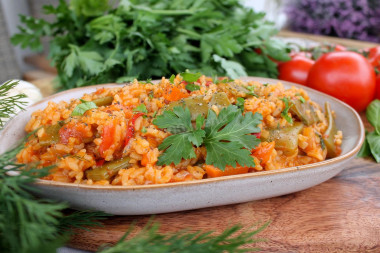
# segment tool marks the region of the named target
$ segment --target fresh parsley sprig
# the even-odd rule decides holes
[[[165,152],[159,156],[158,165],[168,165],[172,163],[177,164],[183,159],[190,159],[196,157],[193,145],[198,146],[205,145],[207,152],[206,163],[211,164],[222,170],[228,165],[236,167],[238,163],[243,166],[255,166],[253,159],[250,155],[250,150],[259,144],[261,140],[250,134],[261,132],[258,126],[262,119],[261,114],[257,113],[253,114],[249,112],[243,115],[240,109],[233,105],[231,105],[226,108],[223,108],[217,116],[213,110],[209,110],[204,129],[202,129],[204,118],[200,115],[196,120],[196,126],[194,129],[191,122],[191,114],[188,108],[179,106],[173,108],[173,111],[164,111],[162,115],[157,116],[153,123],[160,128],[168,130],[172,135],[164,139],[163,143],[158,147]]]
[[[289,98],[285,97],[280,99],[284,102],[285,106],[284,110],[281,113],[281,115],[288,123],[293,124],[293,120],[291,116],[288,115],[289,110],[292,105],[291,103],[290,105],[290,101]]]
[[[196,70],[210,76],[227,76],[234,78],[245,76],[263,76],[277,78],[278,74],[277,65],[272,59],[283,61],[290,60],[289,49],[285,43],[273,37],[278,31],[272,23],[265,21],[263,13],[255,13],[252,9],[245,7],[237,0],[207,1],[206,5],[197,1],[169,0],[153,1],[120,1],[98,0],[64,1],[60,0],[56,6],[50,5],[43,6],[45,14],[50,15],[49,21],[21,15],[20,32],[11,38],[11,42],[24,48],[28,47],[34,50],[42,50],[42,38],[50,39],[49,56],[58,71],[59,84],[63,90],[93,84],[132,81],[136,78],[142,80],[149,78],[156,79],[186,70]]]

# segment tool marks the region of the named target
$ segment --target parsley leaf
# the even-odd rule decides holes
[[[71,115],[72,116],[81,116],[87,111],[91,109],[93,109],[97,108],[96,104],[95,103],[91,101],[86,101],[81,99],[79,100],[83,103],[77,105],[74,109]]]
[[[185,86],[186,90],[191,91],[200,90],[200,87],[201,86],[197,85],[191,83],[189,84],[188,84]]]
[[[226,108],[222,109],[218,116],[213,110],[209,110],[207,121],[200,115],[196,119],[195,130],[191,122],[191,115],[189,109],[178,106],[173,108],[173,111],[165,111],[152,122],[160,128],[165,128],[173,134],[165,139],[159,146],[159,150],[165,150],[158,160],[158,165],[169,164],[173,163],[178,164],[183,159],[187,159],[196,158],[193,145],[198,147],[204,145],[207,151],[206,162],[215,166],[222,170],[228,165],[236,167],[237,163],[243,166],[249,166],[251,167],[255,165],[253,159],[250,155],[250,150],[257,146],[261,140],[250,134],[261,132],[258,126],[261,122],[263,116],[257,112],[253,115],[250,111],[243,116],[241,112],[236,106],[231,105]],[[201,128],[205,122],[204,130]]]
[[[170,83],[174,84],[175,75],[173,74],[172,74],[169,80],[170,82]]]
[[[281,113],[282,117],[285,118],[288,123],[293,124],[293,120],[292,119],[288,114],[289,110],[292,105],[291,103],[289,106],[289,99],[285,97],[280,99],[285,103],[285,107],[283,111]]]
[[[139,105],[135,108],[132,110],[135,112],[149,113],[148,112],[145,104],[141,104]]]
[[[260,97],[256,94],[255,95],[254,88],[256,87],[252,86],[245,86],[243,87],[249,91],[245,94],[251,95],[256,97]]]
[[[174,134],[164,139],[165,140],[158,146],[159,150],[165,150],[163,154],[159,158],[157,164],[161,165],[174,163],[176,166],[183,159],[190,159],[196,157],[194,150],[193,145],[198,146],[202,144],[205,133],[201,128],[203,124],[204,118],[200,114],[196,120],[196,129],[194,129],[191,123],[191,115],[189,110],[187,107],[175,106],[172,111],[164,111],[162,115],[159,116],[152,122],[160,128],[167,128],[167,130]]]
[[[236,167],[238,162],[242,166],[255,166],[253,159],[250,155],[250,150],[257,146],[261,141],[255,136],[249,134],[260,132],[260,128],[258,126],[262,119],[262,115],[256,113],[253,116],[252,112],[248,112],[243,116],[240,110],[235,106],[231,105],[226,108],[222,109],[217,117],[213,110],[209,110],[205,128],[206,136],[204,140],[205,146],[207,150],[206,164],[211,164],[222,170],[228,165]]]
[[[244,111],[244,109],[245,99],[241,97],[238,97],[236,102],[236,106],[242,111]]]
[[[201,73],[197,73],[183,72],[184,73],[180,73],[180,74],[183,79],[183,81],[191,83],[194,82],[196,82],[202,75]]]

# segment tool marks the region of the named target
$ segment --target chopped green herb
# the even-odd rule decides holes
[[[173,74],[172,74],[169,80],[170,82],[170,83],[174,84],[174,80],[176,76]]]
[[[154,98],[154,92],[152,91],[150,91],[148,95],[148,96],[150,100]]]
[[[147,131],[148,130],[144,127],[142,127],[141,131],[142,133],[146,133]]]
[[[155,118],[158,112],[159,111],[155,111],[153,115],[152,114],[152,118]]]
[[[134,107],[133,111],[136,112],[148,113],[147,109],[145,105],[146,104],[142,104],[138,105],[135,109]]]
[[[247,94],[250,95],[257,97],[259,97],[256,93],[255,95],[254,88],[255,90],[255,86],[244,86],[244,88],[248,90]]]
[[[221,80],[220,80],[216,78],[216,81],[214,81],[215,84],[226,83],[233,82],[234,80],[233,79],[225,78]]]
[[[288,115],[289,110],[292,105],[293,104],[289,104],[289,99],[285,97],[280,99],[285,103],[285,107],[283,111],[281,113],[282,117],[285,118],[288,123],[293,124],[293,120],[292,120],[291,116]]]
[[[79,100],[83,103],[77,105],[74,109],[71,115],[72,116],[81,116],[87,111],[91,109],[93,109],[98,108],[95,103],[91,101],[86,101],[81,99]]]
[[[149,84],[154,85],[152,82],[152,79],[150,78],[145,81],[141,81],[141,83],[145,84]]]
[[[183,79],[183,81],[190,83],[195,82],[203,75],[201,73],[197,73],[183,72],[184,73],[180,73],[180,74]]]
[[[238,97],[237,99],[236,106],[242,111],[244,111],[244,107],[245,99],[241,97]]]
[[[297,96],[298,96],[301,103],[305,103],[306,102],[302,95],[299,93],[294,94]]]
[[[196,85],[191,83],[189,84],[188,84],[184,87],[189,91],[191,91],[200,90],[200,86],[198,85]]]

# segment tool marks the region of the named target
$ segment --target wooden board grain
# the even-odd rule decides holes
[[[220,232],[232,225],[238,223],[248,226],[261,222],[271,221],[271,223],[259,236],[268,240],[255,244],[265,252],[380,252],[380,165],[368,159],[355,159],[342,173],[327,182],[303,191],[279,197],[239,204],[190,211],[156,215],[154,220],[161,224],[162,233],[173,232],[183,229],[198,230],[213,230]],[[104,244],[114,244],[135,221],[137,230],[141,229],[149,220],[151,216],[115,216],[103,222],[104,227],[94,228],[89,231],[80,231],[71,239],[70,246],[81,249],[94,251]]]

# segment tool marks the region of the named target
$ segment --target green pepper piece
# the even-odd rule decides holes
[[[304,124],[300,122],[296,122],[291,126],[286,127],[279,129],[272,129],[268,130],[269,132],[269,137],[265,139],[264,137],[262,141],[269,141],[267,142],[275,141],[275,148],[282,150],[286,155],[290,155],[295,154],[298,150],[298,134],[300,134],[304,126]]]
[[[59,132],[63,125],[63,122],[58,122],[57,124],[53,125],[45,126],[43,127],[45,132],[45,134],[41,137],[39,137],[39,144],[42,146],[49,146],[53,144],[58,143],[60,139]]]
[[[319,120],[314,108],[307,100],[303,103],[298,99],[293,99],[292,98],[291,103],[293,106],[290,107],[290,111],[291,113],[296,115],[305,125],[311,125],[318,122]]]
[[[101,106],[106,106],[111,105],[114,98],[111,96],[106,96],[108,97],[99,98],[92,101],[93,102],[97,105],[96,106],[100,107]]]
[[[94,181],[107,180],[108,180],[117,174],[119,170],[128,167],[130,158],[128,157],[123,157],[121,159],[104,163],[102,166],[96,167],[93,168],[85,171],[86,178]]]
[[[231,104],[226,93],[222,92],[219,92],[213,95],[209,104],[209,108],[210,108],[214,105],[216,105],[220,110],[227,107]]]
[[[324,142],[327,149],[327,158],[332,158],[337,156],[338,152],[334,141],[335,137],[333,137],[337,134],[337,130],[334,118],[332,114],[331,108],[329,103],[327,101],[325,104],[325,114],[327,119],[328,125],[328,127],[322,137]]]
[[[185,107],[185,106],[189,108],[191,115],[191,119],[194,121],[198,116],[199,115],[206,117],[208,112],[208,104],[203,100],[204,96],[193,96],[195,97],[191,97],[183,99],[170,103],[166,108],[166,110],[171,110],[176,106],[181,106]]]

